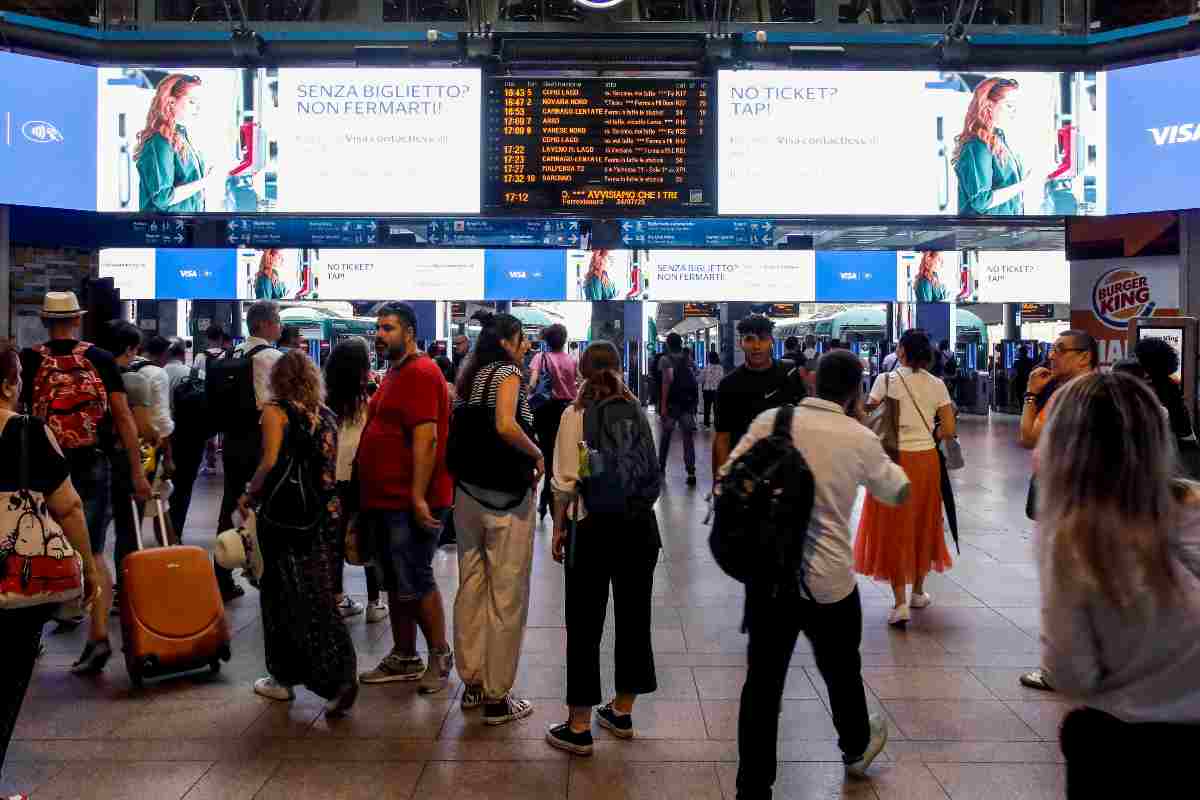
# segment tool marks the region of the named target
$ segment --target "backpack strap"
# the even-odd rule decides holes
[[[252,359],[261,352],[265,350],[278,350],[274,346],[263,344],[265,345],[259,345],[253,348],[249,351],[244,351],[242,357],[248,359]]]
[[[787,438],[789,442],[791,439],[791,426],[794,410],[794,406],[790,404],[786,404],[778,408],[774,423],[772,435]]]

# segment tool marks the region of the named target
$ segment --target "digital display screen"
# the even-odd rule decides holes
[[[707,79],[498,79],[487,82],[485,206],[490,209],[540,210],[575,212],[634,211],[649,213],[709,213],[715,208],[710,83]]]
[[[819,251],[816,255],[815,293],[817,302],[887,302],[896,300],[896,280],[897,258],[893,251]]]
[[[744,215],[951,215],[977,217],[1103,214],[1104,181],[1104,124],[1095,73],[824,70],[720,70],[714,100],[717,111],[720,214]]]
[[[776,298],[808,303],[815,299],[814,271],[816,259],[812,250],[740,251],[679,251],[638,251],[639,270],[644,282],[643,299],[672,302],[769,301]]]
[[[484,299],[497,300],[557,301],[567,297],[567,283],[566,254],[560,250],[515,250],[489,250],[485,252]]]
[[[982,251],[972,254],[966,263],[970,284],[973,288],[968,300],[983,303],[1033,302],[1042,303],[1070,303],[1070,265],[1062,251]]]

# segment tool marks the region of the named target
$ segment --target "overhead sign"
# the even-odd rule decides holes
[[[1020,319],[1027,321],[1048,320],[1053,318],[1055,313],[1055,304],[1027,303],[1020,303]]]
[[[1131,319],[1176,316],[1180,313],[1180,267],[1176,257],[1075,261],[1070,266],[1072,327],[1090,333],[1100,344],[1102,363],[1107,365],[1126,357],[1128,326]]]
[[[369,247],[375,245],[378,239],[377,222],[372,219],[304,218],[235,217],[226,223],[226,240],[230,246],[266,248],[307,247]]]
[[[683,316],[685,319],[690,318],[714,318],[719,317],[719,304],[715,303],[685,303],[683,310]]]
[[[450,298],[478,299],[484,297],[484,250],[419,249],[415,250],[322,250],[316,266],[322,299],[357,300],[384,300],[402,297],[411,300],[442,300]]]
[[[774,224],[771,220],[723,219],[699,219],[673,218],[669,219],[635,219],[619,220],[619,226],[623,246],[634,249],[657,248],[677,249],[684,248],[724,248],[743,249],[768,248],[773,245]]]
[[[639,252],[640,269],[645,284],[644,298],[657,301],[768,301],[778,297],[809,303],[814,300],[814,251],[741,251],[653,250]]]
[[[581,224],[579,219],[519,220],[499,219],[464,218],[460,219],[439,219],[429,221],[427,236],[429,243],[436,246],[503,247],[556,247],[575,248],[581,244]]]
[[[488,250],[485,255],[484,266],[485,270],[483,300],[561,301],[567,297],[568,281],[565,252],[560,250]]]
[[[974,254],[969,263],[971,298],[977,302],[997,303],[1016,302],[1067,303],[1071,296],[1070,265],[1062,251],[981,251]]]
[[[237,252],[229,249],[175,249],[118,248],[100,250],[98,275],[102,278],[113,278],[115,287],[125,300],[180,299],[229,299],[237,297]]]
[[[821,302],[892,302],[897,300],[897,254],[890,251],[817,251],[815,260],[816,278],[816,301]]]

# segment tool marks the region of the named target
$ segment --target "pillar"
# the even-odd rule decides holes
[[[1021,336],[1020,324],[1018,319],[1020,306],[1016,303],[1006,303],[1002,305],[1002,313],[1004,333],[1003,338],[1007,340],[1019,340]]]

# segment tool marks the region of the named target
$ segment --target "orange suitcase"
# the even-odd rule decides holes
[[[231,660],[230,634],[212,562],[207,550],[193,546],[168,546],[164,540],[161,547],[145,550],[141,540],[141,518],[135,502],[132,498],[138,550],[125,558],[121,566],[122,584],[120,607],[125,662],[132,685],[139,688],[145,678],[208,667],[214,672],[219,671],[221,662]],[[151,499],[156,505],[159,531],[168,530],[161,496]]]

